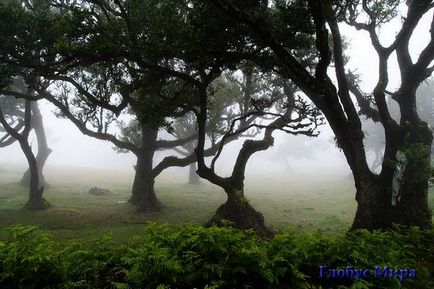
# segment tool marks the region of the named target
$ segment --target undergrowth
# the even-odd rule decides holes
[[[165,289],[174,288],[316,288],[434,288],[434,231],[422,232],[413,227],[405,231],[371,232],[361,230],[342,235],[332,236],[321,232],[299,233],[292,230],[283,231],[270,241],[259,239],[252,231],[240,231],[228,225],[208,228],[195,225],[176,226],[148,224],[140,237],[135,237],[124,243],[116,243],[108,235],[93,243],[83,241],[55,242],[50,234],[41,232],[37,227],[17,225],[5,229],[8,237],[0,242],[0,288],[24,288],[28,289],[53,288],[116,288],[120,289],[151,288]],[[325,266],[329,269],[368,269],[372,271],[377,266],[383,270],[385,266],[391,268],[393,274],[376,278],[371,274],[370,278],[330,278],[320,277],[320,266]],[[403,278],[400,269],[415,269],[416,278]]]

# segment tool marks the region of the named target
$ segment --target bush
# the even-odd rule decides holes
[[[58,251],[50,235],[38,232],[36,226],[26,226],[18,225],[5,229],[10,237],[4,242],[0,242],[0,288],[24,288],[28,289],[37,288],[50,288],[55,287],[63,281],[63,273],[61,259],[59,258]]]
[[[133,288],[155,288],[160,284],[174,288],[203,288],[207,285],[217,288],[267,288],[274,282],[275,278],[270,266],[266,247],[263,241],[257,238],[253,232],[245,232],[229,227],[220,227],[204,228],[199,226],[189,225],[179,227],[154,225],[148,225],[144,238],[136,249],[130,249],[129,256],[126,260],[131,269],[129,277]]]
[[[99,240],[92,246],[83,242],[75,241],[68,243],[63,250],[59,252],[63,261],[63,265],[65,280],[64,284],[62,284],[62,288],[86,289],[97,288],[114,288],[116,283],[121,283],[126,281],[126,271],[123,267],[122,257],[126,254],[127,250],[125,246],[114,243],[110,236],[106,235]]]
[[[6,229],[10,237],[0,243],[0,288],[116,288],[120,289],[149,288],[167,289],[182,288],[344,288],[433,288],[434,248],[434,231],[422,232],[413,227],[406,231],[370,232],[363,230],[351,232],[343,236],[330,236],[320,232],[302,234],[288,230],[280,233],[271,241],[259,239],[250,231],[241,231],[229,226],[205,228],[195,225],[174,226],[149,224],[141,236],[132,239],[125,244],[116,244],[108,235],[93,243],[75,241],[59,244],[53,241],[51,236],[31,226],[14,226]],[[388,266],[392,268],[415,268],[417,273],[417,279],[407,279],[402,282],[399,278],[373,278],[356,280],[348,278],[319,278],[319,266],[330,268],[345,268],[350,265],[354,268],[370,268]]]

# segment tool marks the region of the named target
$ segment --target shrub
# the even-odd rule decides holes
[[[32,289],[51,288],[55,287],[63,281],[63,273],[61,261],[57,253],[57,249],[50,235],[46,233],[39,233],[36,226],[28,226],[16,225],[6,229],[9,236],[5,242],[0,242],[0,288],[21,288]]]
[[[142,235],[124,244],[114,243],[108,235],[93,243],[78,241],[55,243],[49,234],[43,233],[33,226],[14,226],[6,229],[8,236],[4,241],[0,241],[0,288],[57,288],[61,289],[80,288],[110,288],[125,289],[146,288],[171,289],[196,288],[200,289],[235,288],[434,288],[434,231],[422,232],[415,228],[385,232],[360,230],[337,236],[332,236],[319,232],[303,234],[288,230],[280,233],[271,241],[261,240],[251,231],[241,231],[229,226],[205,228],[195,225],[174,226],[149,224]],[[373,278],[356,280],[348,278],[319,278],[320,265],[330,268],[374,268],[374,266],[396,268],[415,268],[418,278],[402,281],[397,278]]]
[[[208,285],[217,288],[268,288],[274,282],[275,278],[270,266],[264,241],[257,238],[252,231],[245,232],[229,227],[219,227],[205,228],[193,225],[187,225],[179,227],[152,224],[148,226],[141,245],[136,249],[130,249],[129,256],[126,260],[132,269],[129,276],[134,288],[156,288],[160,283],[173,288],[203,288]]]
[[[105,235],[92,246],[81,241],[73,241],[68,243],[60,253],[63,263],[65,282],[62,286],[64,288],[84,289],[91,288],[114,288],[116,283],[120,283],[125,282],[126,274],[126,269],[123,268],[122,257],[126,254],[127,248],[123,245],[114,243],[109,235]]]

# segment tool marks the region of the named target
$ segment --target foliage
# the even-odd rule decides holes
[[[6,229],[9,234],[9,239],[5,242],[0,242],[0,288],[49,288],[50,286],[60,284],[64,278],[62,264],[59,252],[56,247],[50,235],[37,232],[37,227],[17,225]]]
[[[415,144],[409,145],[405,148],[403,152],[405,156],[402,160],[398,161],[398,165],[402,170],[404,169],[408,171],[408,173],[402,181],[408,183],[415,183],[427,180],[433,176],[434,169],[431,162],[431,159],[425,156],[430,155],[431,147],[420,143]]]
[[[111,288],[113,284],[121,282],[125,280],[125,269],[121,267],[122,262],[121,258],[126,253],[126,248],[114,243],[109,235],[105,235],[91,247],[83,242],[77,241],[72,242],[61,251],[60,253],[64,260],[63,264],[64,274],[66,282],[60,287],[67,288]]]
[[[227,224],[221,227],[204,228],[196,225],[173,226],[149,224],[142,235],[124,244],[114,243],[108,235],[93,243],[75,241],[59,244],[53,241],[50,235],[39,231],[33,226],[18,225],[5,229],[10,236],[0,243],[0,288],[7,288],[339,288],[432,288],[434,269],[434,231],[422,232],[415,228],[402,229],[398,231],[380,232],[356,231],[333,237],[321,232],[302,234],[289,230],[280,233],[271,241],[259,239],[250,231],[240,231]],[[370,268],[388,266],[392,268],[416,268],[417,279],[407,279],[402,282],[397,278],[351,280],[343,278],[331,279],[319,279],[319,269],[320,265],[332,268],[345,268],[350,265],[354,268]]]

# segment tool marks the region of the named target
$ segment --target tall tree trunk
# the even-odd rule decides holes
[[[245,197],[243,189],[236,189],[232,188],[225,190],[227,197],[227,201],[217,209],[215,214],[206,224],[206,226],[211,226],[216,224],[220,224],[223,220],[227,220],[233,222],[234,226],[240,229],[252,229],[260,236],[270,238],[274,235],[265,225],[263,215],[252,207]]]
[[[338,142],[343,150],[353,175],[356,192],[357,209],[352,225],[352,229],[366,229],[371,230],[388,228],[392,225],[391,218],[391,208],[392,186],[394,167],[389,166],[389,161],[383,162],[382,172],[378,175],[374,174],[369,168],[366,157],[366,153],[363,144],[363,135],[361,132],[357,133],[354,130],[353,134],[337,134],[340,138]],[[394,153],[395,145],[386,144],[385,154],[385,158]],[[392,135],[387,138],[391,139]]]
[[[47,209],[50,205],[43,197],[44,186],[39,183],[38,165],[35,157],[27,140],[20,140],[20,145],[27,159],[29,166],[30,175],[29,192],[29,198],[27,202],[24,206],[25,209],[32,210],[42,210]]]
[[[195,185],[200,183],[200,178],[196,171],[197,171],[197,169],[196,162],[194,162],[189,165],[189,179],[188,183],[191,184],[195,184]]]
[[[395,200],[396,204],[394,207],[394,222],[405,225],[413,225],[418,226],[424,229],[431,228],[432,222],[431,210],[428,206],[428,182],[431,174],[430,167],[431,158],[430,153],[433,138],[432,133],[428,126],[425,122],[419,120],[411,126],[411,130],[405,138],[405,165],[399,190],[399,193]]]
[[[36,158],[38,173],[39,182],[40,186],[46,187],[46,182],[43,173],[44,166],[48,157],[52,151],[48,146],[42,116],[38,106],[38,102],[31,102],[31,108],[32,112],[31,125],[35,132],[37,140],[38,146],[38,152]],[[30,182],[30,167],[24,174],[20,182],[21,185],[29,186]]]
[[[9,124],[4,117],[3,113],[0,106],[0,122],[7,132],[18,141],[23,152],[24,153],[29,165],[30,174],[29,193],[29,198],[27,202],[24,206],[25,209],[34,210],[41,210],[46,209],[50,206],[48,202],[42,197],[44,189],[44,186],[39,183],[38,167],[36,159],[33,153],[29,144],[28,139],[29,133],[31,129],[31,101],[25,99],[24,120],[24,128],[21,134],[13,128]],[[30,90],[28,88],[27,92],[28,94]]]
[[[370,176],[356,177],[355,176],[356,190],[357,210],[352,225],[352,229],[369,229],[367,230],[384,229],[389,228],[392,224],[392,209],[391,204],[392,188],[389,182],[385,182],[378,176],[368,175]]]
[[[158,131],[145,124],[142,124],[142,146],[140,152],[137,156],[137,163],[135,167],[135,176],[132,191],[132,196],[129,201],[133,205],[137,206],[138,210],[143,212],[160,211],[163,207],[156,195],[154,189],[154,183],[155,183],[153,171],[153,158],[155,151],[155,144],[157,137]]]

